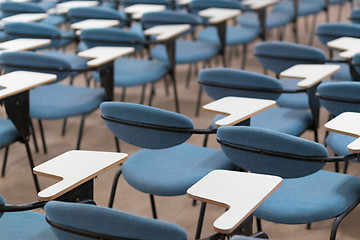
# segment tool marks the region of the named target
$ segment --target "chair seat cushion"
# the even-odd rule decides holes
[[[267,14],[266,22],[266,26],[268,29],[287,25],[292,19],[292,17],[290,14],[281,12],[277,13],[272,12]],[[259,21],[257,13],[253,12],[246,12],[240,16],[237,22],[243,26],[253,27],[257,27],[259,30],[260,26]]]
[[[55,15],[51,15],[46,18],[40,21],[42,23],[48,24],[53,26],[57,26],[65,22],[66,20],[67,19],[63,16]]]
[[[114,74],[114,85],[120,87],[136,86],[147,83],[157,81],[168,73],[169,69],[169,65],[166,63],[158,61],[126,58],[120,58],[115,61],[114,66],[115,67]],[[94,72],[93,75],[96,81],[100,81],[100,76],[98,72]]]
[[[16,212],[4,213],[0,220],[1,227],[0,228],[0,233],[1,239],[9,239],[36,240],[41,239],[54,240],[58,239],[54,234],[51,229],[50,225],[46,222],[45,217],[43,214],[38,213],[30,211],[26,211],[24,212]]]
[[[279,98],[277,100],[277,105],[281,107],[285,107],[297,109],[310,109],[308,97],[307,93],[303,92],[299,93],[285,93],[281,94]],[[300,89],[297,87],[297,83],[301,80],[295,79],[284,78],[280,80],[285,90],[295,90]]]
[[[258,28],[250,27],[227,26],[226,37],[226,45],[231,46],[241,44],[248,43],[252,41],[258,37],[259,33],[259,32]],[[214,27],[208,27],[199,32],[197,38],[201,41],[215,43],[220,44],[220,41],[218,36],[217,29]]]
[[[104,89],[79,87],[69,85],[57,84],[56,83],[38,87],[30,91],[30,115],[32,118],[43,119],[56,119],[69,117],[89,113],[96,109],[106,98],[106,95]]]
[[[129,184],[140,191],[154,195],[169,196],[184,195],[187,189],[211,171],[217,169],[235,169],[235,167],[225,155],[222,151],[192,145],[184,143],[180,145],[166,149],[156,150],[144,149],[131,156],[123,165],[122,169],[124,177]]]
[[[347,151],[347,145],[349,145],[349,144],[357,139],[358,138],[342,134],[331,132],[330,131],[328,135],[326,138],[325,143],[336,155],[340,156],[349,154],[351,153]]]
[[[350,69],[348,64],[344,63],[330,63],[328,64],[335,65],[333,64],[341,66],[340,67],[340,69],[338,71],[331,75],[331,79],[332,78],[338,81],[352,81],[352,78],[350,74]],[[334,58],[334,60],[344,60],[344,59],[337,57]]]
[[[71,68],[79,70],[80,69],[87,69],[87,63],[89,59],[82,58],[78,56],[75,54],[70,54],[62,52],[56,51],[44,51],[43,54],[60,58],[67,60],[70,63],[71,67]]]
[[[269,198],[265,200],[263,204],[255,210],[254,215],[259,218],[273,222],[287,224],[305,224],[322,220],[333,218],[341,214],[348,209],[351,205],[357,201],[360,196],[360,178],[355,176],[320,170],[320,171],[305,177],[292,179],[284,179],[282,184]]]
[[[0,119],[0,148],[5,145],[14,141],[18,138],[18,133],[16,128],[11,121],[12,120],[6,119]]]
[[[198,41],[176,40],[176,64],[182,64],[191,63],[206,60],[218,54],[220,48],[218,44],[214,43],[210,43]],[[161,61],[168,62],[168,56],[164,45],[155,46],[151,52],[151,56]]]

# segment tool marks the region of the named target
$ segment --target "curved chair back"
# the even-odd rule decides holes
[[[185,230],[179,226],[174,224],[155,219],[151,219],[134,215],[117,210],[88,204],[71,203],[51,201],[45,205],[46,217],[53,230],[57,237],[61,240],[73,239],[81,235],[85,237],[80,239],[133,239],[166,240],[170,239],[175,240],[187,240],[187,234]]]
[[[105,102],[100,105],[101,113],[106,122],[106,125],[115,136],[129,143],[142,148],[157,149],[166,148],[178,145],[184,142],[191,137],[194,126],[191,119],[183,115],[165,110],[139,104],[122,102]]]
[[[347,23],[326,23],[324,24],[319,24],[317,27],[317,35],[320,42],[326,46],[327,42],[328,42],[341,37],[351,37],[360,38],[360,25]]]
[[[232,162],[241,167],[252,172],[279,176],[283,178],[293,178],[302,177],[319,171],[325,164],[325,162],[315,161],[306,161],[301,158],[317,157],[318,158],[327,157],[328,153],[325,147],[321,144],[283,133],[261,128],[240,126],[227,126],[219,128],[217,133],[222,149]]]
[[[219,8],[242,9],[239,1],[227,0],[194,0],[190,2],[189,7],[190,8],[192,13],[196,13],[196,14],[200,11],[210,7]]]
[[[126,7],[137,4],[149,4],[160,5],[164,5],[168,7],[171,5],[171,0],[123,0],[122,3],[123,7]]]
[[[43,53],[28,52],[24,51],[25,52],[8,52],[1,54],[0,58],[1,60],[1,64],[6,72],[22,70],[47,73],[56,74],[57,76],[57,81],[62,80],[70,75],[71,71],[71,64],[67,60],[59,58],[54,56],[50,56]]]
[[[350,19],[352,23],[359,24],[360,24],[360,9],[354,9],[356,10],[352,10],[350,15]]]
[[[16,22],[12,23],[8,23],[4,25],[4,30],[6,34],[9,39],[24,38],[50,39],[51,39],[51,43],[48,45],[38,49],[53,48],[58,48],[62,46],[65,41],[70,43],[75,36],[69,35],[67,39],[63,38],[60,30],[56,27],[47,24],[35,22],[29,22],[31,23],[23,22]]]
[[[2,196],[1,194],[0,197],[0,206],[4,206],[6,204],[5,200]],[[0,212],[0,219],[3,214],[3,212]]]
[[[189,24],[193,26],[195,26],[201,23],[201,19],[199,16],[193,15],[186,13],[178,12],[170,10],[164,10],[166,11],[154,12],[146,13],[142,16],[142,20],[143,28],[147,29],[156,25],[178,24]]]
[[[255,55],[264,68],[268,69],[274,72],[278,75],[283,71],[297,64],[302,64],[323,63],[326,58],[325,54],[320,50],[314,47],[307,46],[299,44],[283,42],[277,41],[272,42],[263,42],[255,44],[254,51]]]
[[[360,97],[359,93],[360,89],[360,82],[330,82],[328,83],[324,83],[320,84],[317,90],[321,105],[325,107],[329,111],[331,115],[336,116],[344,112],[360,112]]]
[[[104,29],[86,29],[81,31],[80,39],[86,44],[89,48],[97,46],[114,46],[129,47],[133,47],[137,50],[139,50],[143,47],[145,39],[144,39],[143,35],[137,34],[139,33],[124,30],[115,28],[108,28]]]
[[[44,13],[47,11],[42,7],[37,4],[39,3],[31,2],[17,2],[7,1],[0,4],[0,8],[3,14],[3,17],[6,17],[22,13]]]
[[[277,79],[261,74],[246,71],[242,70],[222,68],[214,68],[212,69],[204,69],[199,72],[199,82],[206,93],[212,98],[216,100],[228,96],[247,97],[269,99],[276,100],[280,96],[283,89],[282,85]]]
[[[67,13],[67,14],[70,19],[71,23],[82,21],[88,19],[110,19],[119,20],[122,26],[123,25],[125,24],[124,20],[126,19],[126,15],[122,12],[120,12],[114,9],[107,7],[95,6],[97,7],[87,7],[71,8]]]

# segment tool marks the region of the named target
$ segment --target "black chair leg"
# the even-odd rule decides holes
[[[179,104],[178,95],[177,91],[176,82],[175,76],[171,76],[173,77],[170,79],[172,79],[173,87],[174,94],[175,104],[176,112],[179,113],[180,113],[180,109]]]
[[[80,148],[82,137],[83,133],[83,129],[86,116],[87,115],[82,115],[81,120],[80,126],[79,130],[77,143],[76,150],[79,150]]]
[[[37,192],[40,192],[40,188],[39,183],[37,177],[33,172],[34,164],[30,148],[28,142],[25,142],[25,145],[27,153],[30,166],[31,171],[35,185],[35,187]]]
[[[4,157],[3,162],[2,168],[1,177],[4,177],[5,175],[6,166],[8,155],[9,150],[9,146],[8,145],[5,149]]]
[[[309,45],[312,46],[313,44],[313,42],[315,34],[315,29],[317,17],[317,15],[314,15],[313,18],[313,22],[311,28],[309,41]]]
[[[344,167],[343,173],[346,174],[348,169],[349,163],[349,161],[346,161]]]
[[[65,136],[66,131],[67,119],[68,118],[64,118],[63,120],[62,133],[61,132],[62,136]]]
[[[335,162],[335,172],[339,172],[339,162]]]
[[[195,200],[193,200],[192,203],[193,206],[196,206],[197,205],[197,201]]]
[[[311,229],[311,223],[307,223],[309,224],[306,224],[306,229],[309,230]]]
[[[155,90],[155,83],[153,82],[151,83],[151,87],[150,94],[148,104],[150,106],[152,106],[152,101],[154,96]]]
[[[167,96],[169,96],[169,85],[168,87],[169,83],[168,85],[168,80],[166,76],[165,75],[163,79],[164,79],[165,94]]]
[[[257,230],[259,232],[263,231],[262,230],[261,218],[260,220],[260,218],[256,218]]]
[[[122,89],[121,101],[124,102],[125,101],[126,93],[126,89],[124,86]]]
[[[117,186],[120,175],[121,177],[122,170],[120,169],[115,175],[113,181],[112,187],[109,199],[108,207],[111,208],[113,207],[114,200]]]
[[[150,198],[151,206],[153,217],[155,219],[157,219],[157,214],[155,202],[154,195],[150,194],[149,193]]]
[[[120,150],[120,146],[119,139],[116,137],[114,137],[115,141],[115,144],[117,152],[121,153],[119,152],[122,152]]]
[[[36,138],[35,131],[34,127],[33,126],[32,120],[30,117],[30,124],[31,132],[34,143],[35,151],[38,152],[39,152],[39,150]]]
[[[187,74],[186,83],[186,88],[189,88],[191,77],[192,69],[192,65],[190,62]]]
[[[197,103],[196,106],[196,110],[195,114],[197,118],[198,117],[200,112],[200,108],[202,95],[202,88],[200,85],[199,88]]]
[[[47,153],[47,149],[46,144],[44,133],[41,119],[39,119],[38,122],[40,130],[40,132],[42,140],[43,145],[44,153]]]
[[[243,54],[242,61],[241,69],[244,70],[246,65],[247,50],[247,44],[243,44],[243,52],[242,50]]]
[[[147,84],[143,84],[142,87],[141,96],[140,100],[140,104],[144,104],[145,97],[145,93]]]
[[[195,239],[200,239],[201,235],[201,234],[203,223],[206,207],[206,203],[204,202],[202,202],[199,216],[197,227]]]

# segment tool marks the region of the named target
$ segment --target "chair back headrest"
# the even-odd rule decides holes
[[[351,11],[350,18],[351,22],[356,24],[360,24],[360,9],[355,9]]]
[[[33,22],[28,23],[26,22],[14,22],[12,23],[6,23],[4,26],[4,30],[7,35],[10,39],[21,38],[48,38],[46,39],[59,38],[61,35],[61,31],[57,28],[48,24]]]
[[[126,15],[114,9],[107,7],[96,6],[94,7],[85,7],[71,8],[67,13],[72,23],[82,21],[88,19],[112,19],[121,21],[125,21]]]
[[[81,232],[84,233],[92,234],[93,238],[100,239],[110,239],[114,238],[119,239],[136,239],[163,240],[167,239],[182,240],[187,240],[187,234],[184,229],[177,225],[159,220],[142,217],[120,211],[114,209],[87,204],[62,202],[58,201],[52,201],[45,204],[46,217],[56,236],[61,240],[80,238],[79,234],[71,233],[65,230],[64,228],[73,230],[77,233]],[[58,228],[64,227],[62,231]]]
[[[320,100],[321,105],[327,109],[332,115],[336,116],[344,112],[360,112],[360,93],[359,95],[360,87],[360,82],[328,82],[320,84],[317,90]]]
[[[63,80],[64,78],[68,77],[71,72],[71,64],[65,59],[53,56],[50,56],[43,53],[32,52],[28,51],[22,52],[5,52],[0,55],[0,61],[4,69],[7,73],[21,70],[39,72],[48,73],[57,75],[57,81]]]
[[[106,28],[102,29],[86,29],[81,31],[80,39],[86,44],[89,48],[99,46],[110,46],[129,47],[133,47],[137,50],[142,48],[145,40],[143,36],[135,32],[129,31],[124,30],[116,28]]]
[[[100,105],[101,113],[106,122],[106,124],[112,133],[117,137],[129,143],[142,148],[157,149],[166,148],[178,145],[189,139],[192,134],[189,130],[193,130],[194,126],[191,119],[183,115],[173,112],[139,104],[122,102],[105,102]]]
[[[317,31],[316,31],[318,38],[322,44],[326,46],[327,42],[334,40],[341,37],[349,37],[360,38],[360,25],[355,24],[345,23],[335,22],[337,23],[329,23],[321,24],[317,25]]]
[[[281,94],[283,88],[279,80],[269,76],[257,73],[250,72],[242,70],[223,68],[214,68],[210,69],[204,69],[199,72],[199,82],[206,93],[212,98],[216,100],[225,97],[229,96],[246,97],[267,99],[276,100]]]
[[[192,0],[189,5],[190,11],[197,14],[200,11],[209,8],[225,8],[236,9],[240,9],[242,8],[240,3],[239,1],[227,0]]]
[[[314,47],[293,43],[277,41],[262,42],[255,44],[254,51],[255,55],[260,63],[266,68],[278,74],[283,71],[297,64],[316,64],[323,63],[324,60],[326,60],[326,55],[320,50]]]
[[[126,7],[137,4],[149,4],[160,5],[164,5],[168,7],[169,6],[172,4],[171,0],[123,0],[122,3],[123,7]]]
[[[200,24],[202,20],[199,16],[181,12],[178,12],[170,10],[164,10],[166,11],[162,11],[146,13],[143,15],[141,20],[145,29],[147,29],[156,25],[181,24],[189,24],[193,26]]]
[[[223,151],[233,163],[245,169],[255,173],[274,175],[284,178],[293,178],[302,177],[319,171],[325,164],[325,162],[306,161],[297,159],[292,156],[324,157],[328,157],[328,152],[323,145],[297,137],[283,133],[261,128],[242,126],[227,126],[219,128],[217,134]],[[280,154],[270,154],[270,152]]]
[[[37,3],[33,2],[19,2],[7,1],[0,4],[0,8],[3,13],[4,16],[2,17],[6,17],[22,13],[46,13],[46,10]]]

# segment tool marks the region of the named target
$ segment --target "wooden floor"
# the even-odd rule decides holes
[[[17,143],[10,147],[9,159],[5,178],[0,178],[0,193],[4,196],[8,203],[17,204],[37,201],[36,194],[27,159],[24,145]],[[80,123],[80,118],[76,117],[68,120],[68,125],[66,135],[61,137],[62,120],[45,121],[45,127],[48,153],[44,154],[42,150],[37,154],[34,150],[32,141],[33,156],[37,165],[67,151],[75,148],[78,128]],[[189,239],[193,239],[195,235],[196,224],[200,205],[192,206],[192,201],[185,196],[177,197],[156,197],[159,218],[168,221],[178,224],[186,229],[189,235]],[[306,230],[305,225],[284,225],[271,223],[263,221],[263,229],[273,239],[282,239],[301,240],[305,239],[314,240],[329,239],[332,221],[324,221],[312,224],[312,230]],[[195,117],[195,106],[198,89],[197,76],[193,74],[189,88],[185,88],[185,80],[188,66],[177,66],[177,75],[181,112],[192,118],[197,128],[206,128],[211,121],[213,114],[202,111],[199,117]],[[99,109],[89,115],[87,119],[81,148],[88,150],[115,151],[114,138],[101,119]],[[129,186],[125,181],[121,179],[115,201],[115,208],[140,215],[151,217],[151,213],[148,195],[143,194]],[[360,239],[360,208],[358,207],[344,220],[340,226],[337,239],[352,240]],[[97,204],[103,206],[107,205],[112,179],[117,168],[100,175],[96,180],[95,195]],[[159,81],[156,87],[156,95],[152,106],[174,111],[173,96],[165,96],[164,81]],[[214,233],[212,223],[225,209],[208,205],[202,236],[206,236]],[[262,68],[253,56],[253,44],[249,47],[247,70],[258,72],[262,73]],[[141,89],[137,87],[128,89],[126,101],[139,102]],[[301,43],[308,44],[309,30],[305,30],[305,21],[301,18],[299,35]],[[322,108],[321,115],[321,121],[320,140],[323,141],[324,131],[323,126],[327,118],[327,112]],[[131,154],[139,150],[121,141],[121,151]],[[360,164],[351,163],[349,173],[360,176]],[[40,176],[41,189],[50,185],[55,181]],[[240,56],[234,51],[235,59],[231,62],[231,67],[240,68]],[[201,145],[202,141],[202,136],[195,136],[188,141],[194,144]],[[346,6],[342,16],[343,21],[348,21],[349,11],[349,6]],[[337,8],[331,7],[331,20],[335,21],[337,17]],[[220,148],[213,136],[209,143],[209,147]],[[284,40],[294,42],[288,28]],[[321,48],[328,53],[315,37],[314,46]],[[116,89],[116,100],[120,99],[122,89]],[[302,137],[313,140],[312,133],[307,132]],[[79,85],[85,85],[82,76],[75,81]],[[319,15],[318,23],[325,22],[323,13]],[[204,95],[202,102],[204,104],[212,100]],[[334,165],[327,165],[325,169],[334,170]],[[276,31],[268,38],[276,40]],[[221,66],[215,60],[212,66]],[[0,113],[0,117],[5,117],[3,109]],[[38,125],[35,121],[36,132],[38,133]],[[1,150],[0,157],[1,159],[5,150]],[[40,144],[39,133],[37,137]],[[311,22],[309,18],[309,29]]]

